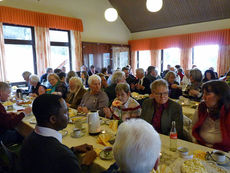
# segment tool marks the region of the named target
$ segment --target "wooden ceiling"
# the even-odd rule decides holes
[[[196,23],[223,19],[230,18],[230,0],[163,0],[163,6],[161,10],[155,13],[149,12],[146,8],[146,0],[109,0],[113,7],[117,10],[119,15],[122,19],[129,29],[131,33],[142,31],[152,30],[157,29],[164,28],[181,25]]]

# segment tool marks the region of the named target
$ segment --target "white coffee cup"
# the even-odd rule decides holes
[[[221,151],[216,150],[214,151],[213,152],[213,157],[216,162],[224,162],[226,158],[225,153]]]
[[[79,136],[81,132],[80,129],[74,128],[73,131],[74,136],[78,137]]]

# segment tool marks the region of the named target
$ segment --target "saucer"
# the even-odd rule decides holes
[[[216,161],[213,157],[214,153],[211,153],[212,158],[211,159],[219,165],[224,166],[230,166],[230,158],[229,157],[225,155],[225,161],[224,162],[220,162]]]
[[[99,155],[101,159],[106,160],[112,160],[113,158],[113,152],[112,151],[108,153],[110,154],[106,155],[104,150],[102,150]]]
[[[36,124],[36,122],[37,124],[36,119],[33,119],[28,122],[31,124]]]
[[[60,132],[62,135],[62,137],[65,137],[68,133],[68,131],[66,130],[61,130]]]
[[[72,131],[70,135],[72,136],[71,137],[75,138],[79,138],[84,136],[86,134],[81,131],[80,132],[78,135],[75,135]]]

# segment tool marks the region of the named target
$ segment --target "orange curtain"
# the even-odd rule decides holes
[[[0,23],[0,81],[4,81],[8,80],[6,78],[5,61],[5,50],[4,43],[3,28],[2,23]]]
[[[219,75],[219,76],[223,75],[227,72],[229,71],[230,67],[230,45],[222,45],[224,46],[219,46],[219,51],[218,60],[217,67],[217,71]]]
[[[130,39],[129,44],[131,47],[131,51],[146,50],[153,50],[171,48],[169,47],[189,48],[195,46],[195,45],[210,44],[229,45],[230,43],[230,29],[225,29],[223,30],[211,31],[196,33],[180,35],[170,36],[161,37],[144,39],[136,40],[131,40]]]
[[[181,51],[180,63],[182,68],[185,70],[191,69],[192,65],[192,48],[182,48]]]
[[[83,32],[83,27],[82,20],[80,19],[55,15],[37,12],[33,12],[31,11],[13,8],[10,7],[0,6],[0,22],[4,22],[6,23],[22,25],[29,26],[37,26],[49,28],[63,29],[66,30],[74,30]]]
[[[159,60],[160,56],[159,58],[160,50],[152,50],[150,51],[151,55],[151,65],[157,67],[159,70],[160,68],[159,69],[160,66],[160,58]]]
[[[73,70],[78,71],[80,71],[80,67],[83,65],[82,56],[82,49],[81,34],[79,31],[71,31],[72,35],[73,35],[72,46],[71,46],[73,51],[71,52],[73,52],[72,56],[73,60],[72,58],[73,66]]]
[[[36,40],[35,38],[36,44],[36,48],[37,66],[37,71],[40,76],[45,73],[47,68],[50,67],[50,59],[51,51],[49,35],[49,28],[39,27],[35,27],[35,34]]]
[[[131,54],[131,64],[132,72],[135,76],[136,66],[137,68],[136,55],[136,51],[132,51]]]

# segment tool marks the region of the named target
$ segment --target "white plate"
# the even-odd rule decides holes
[[[216,165],[216,163],[212,161],[213,162],[207,161],[201,160],[201,161],[205,168],[208,173],[227,173],[227,170],[223,167]],[[173,172],[177,173],[181,173],[181,167],[184,162],[186,159],[179,158],[175,160],[170,166],[170,168],[171,168]]]

